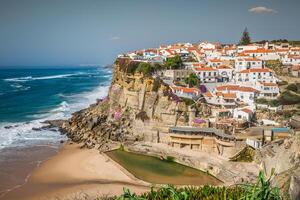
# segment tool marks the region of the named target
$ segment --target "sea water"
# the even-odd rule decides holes
[[[112,69],[103,67],[57,67],[35,68],[28,67],[24,68],[0,68],[0,181],[0,197],[3,192],[8,191],[24,183],[33,167],[43,160],[54,153],[58,149],[60,141],[67,138],[56,130],[46,130],[38,129],[44,126],[43,122],[46,120],[63,119],[69,118],[73,112],[86,108],[97,100],[106,96],[110,85]]]
[[[70,68],[52,67],[50,68],[0,69],[0,148],[23,145],[27,145],[33,143],[37,143],[45,141],[49,142],[58,140],[61,135],[52,131],[43,131],[37,132],[36,130],[44,125],[41,122],[54,119],[65,119],[70,117],[71,113],[77,111],[86,107],[90,104],[95,103],[97,99],[103,98],[107,93],[111,77],[111,69],[101,67],[93,68],[74,67]]]

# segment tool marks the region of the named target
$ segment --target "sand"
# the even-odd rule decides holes
[[[128,188],[137,193],[140,193],[149,190],[149,186],[143,182],[136,179],[130,175],[106,156],[93,149],[80,149],[79,145],[73,144],[66,144],[59,153],[41,164],[32,174],[24,185],[8,193],[0,198],[0,199],[11,200],[23,199],[26,200],[33,200],[37,199],[41,200],[46,199],[73,199],[80,196],[88,195],[89,197],[118,195],[122,193],[124,187]]]

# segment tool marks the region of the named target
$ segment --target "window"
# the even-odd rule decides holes
[[[208,76],[211,76],[211,72],[208,72]]]

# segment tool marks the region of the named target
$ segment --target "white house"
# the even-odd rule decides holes
[[[285,65],[299,65],[300,63],[300,55],[287,55],[282,58],[281,59],[282,63]]]
[[[259,81],[264,82],[271,82],[275,83],[279,81],[278,80],[275,76],[274,78],[273,72],[270,69],[266,68],[262,68],[258,69],[247,69],[237,72],[235,78],[236,78],[236,82],[250,82],[253,84],[254,84]]]
[[[280,93],[278,85],[276,83],[268,82],[257,82],[256,84],[256,88],[260,91],[259,92],[258,98],[275,99],[279,96]]]
[[[254,111],[252,110],[250,109],[252,108],[246,107],[242,108],[235,108],[233,111],[233,118],[237,119],[238,120],[251,121],[252,118],[254,114]]]
[[[219,66],[223,64],[222,60],[221,60],[217,58],[211,58],[213,59],[208,59],[207,64],[207,65],[211,67],[215,67]]]
[[[248,44],[250,45],[241,45],[237,46],[237,52],[240,53],[247,50],[256,50],[260,47],[259,46],[252,44]]]
[[[233,78],[233,70],[234,72],[233,68],[229,67],[230,66],[221,65],[215,68],[218,70],[218,74],[219,76],[222,80],[222,82],[228,82],[232,80]]]
[[[218,74],[218,70],[214,68],[210,67],[202,67],[198,68],[195,68],[193,69],[195,73],[198,77],[201,82],[204,83],[217,82]]]
[[[249,69],[256,69],[261,68],[263,67],[263,63],[262,60],[255,58],[239,58],[235,60],[235,67],[236,71],[239,71]]]
[[[173,93],[179,97],[182,97],[191,99],[195,100],[199,98],[200,96],[200,90],[196,88],[191,88],[175,86],[171,86],[171,89]]]
[[[276,53],[277,52],[273,50],[258,48],[260,49],[252,50],[247,50],[243,51],[243,53],[249,56],[255,58],[253,57],[258,58],[264,60],[276,60],[280,58],[280,56]]]
[[[254,100],[258,94],[259,91],[256,89],[252,87],[236,85],[228,84],[220,86],[217,86],[215,90],[219,92],[226,93],[235,93],[236,95],[236,101],[239,103],[244,103],[253,106],[254,104]]]

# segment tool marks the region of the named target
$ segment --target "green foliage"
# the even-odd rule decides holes
[[[122,195],[117,199],[120,200],[170,200],[193,200],[197,199],[202,200],[262,200],[280,200],[281,198],[280,193],[278,188],[271,185],[271,179],[274,173],[273,169],[270,179],[266,179],[262,170],[260,173],[256,184],[246,184],[224,187],[226,186],[210,186],[206,185],[201,187],[183,187],[177,188],[170,185],[162,186],[156,190],[152,187],[151,190],[140,195],[136,195],[135,193],[131,193],[128,189],[124,189]]]
[[[167,156],[165,160],[169,162],[174,162],[175,161],[175,157],[171,156]]]
[[[250,199],[257,200],[255,199],[264,200],[281,200],[279,188],[275,187],[272,187],[271,183],[271,179],[274,173],[274,169],[273,167],[271,174],[271,175],[267,180],[262,170],[259,172],[259,176],[256,184],[247,184],[241,185],[245,190],[246,199]]]
[[[282,105],[286,105],[299,104],[300,102],[300,96],[295,94],[293,94],[289,91],[284,91],[279,98],[279,103]]]
[[[282,104],[281,103],[278,99],[277,101],[277,99],[269,100],[262,98],[258,98],[260,99],[256,99],[255,102],[258,104],[264,104],[268,105],[272,107],[276,107]]]
[[[150,75],[154,70],[153,66],[148,63],[143,62],[139,63],[139,64],[136,70],[137,72],[142,73],[145,75]]]
[[[287,89],[294,92],[299,93],[300,93],[300,83],[292,83],[294,84],[290,84],[285,88]]]
[[[273,70],[276,74],[281,75],[282,73],[283,66],[280,60],[268,60],[266,61],[265,62],[265,66]]]
[[[154,79],[152,90],[152,91],[157,92],[158,92],[159,89],[161,85],[161,79],[157,77]]]
[[[286,81],[281,81],[277,84],[280,86],[287,85],[289,83]]]
[[[251,39],[247,28],[246,27],[242,35],[241,39],[239,43],[241,45],[247,45],[251,43]]]
[[[195,103],[192,99],[185,98],[181,98],[181,99],[185,104],[186,106],[190,106]]]
[[[185,83],[189,85],[189,87],[199,86],[200,82],[200,81],[195,73],[192,73],[188,76],[190,77],[185,78]]]
[[[166,67],[170,69],[178,69],[182,67],[182,62],[181,57],[177,55],[177,56],[172,57],[168,58],[167,59],[165,63]]]
[[[238,153],[238,154],[228,160],[235,162],[252,162],[254,159],[255,154],[255,150],[251,147],[248,146],[246,147]]]

